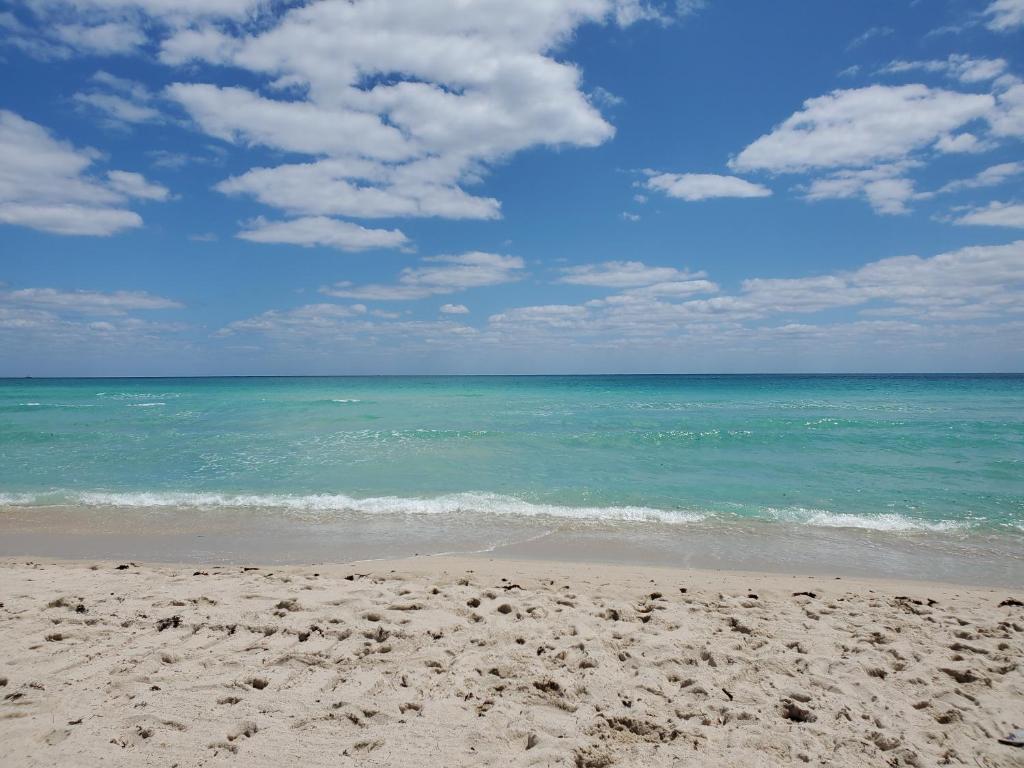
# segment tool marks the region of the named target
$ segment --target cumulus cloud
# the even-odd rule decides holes
[[[1024,228],[1024,203],[992,201],[985,206],[976,208],[956,218],[953,222],[960,225],[973,225]]]
[[[289,346],[297,342],[307,345],[323,344],[366,347],[385,338],[398,349],[424,345],[435,350],[443,345],[458,345],[476,337],[479,331],[469,326],[449,319],[430,321],[397,319],[397,315],[371,310],[362,304],[347,305],[320,303],[301,306],[290,310],[271,310],[256,316],[232,322],[215,333],[219,337],[231,337],[241,333],[259,334]]]
[[[76,24],[61,24],[52,28],[52,33],[55,38],[76,51],[101,55],[127,54],[136,51],[146,40],[145,34],[136,24],[124,21],[111,21],[94,25]]]
[[[902,159],[915,150],[926,148],[943,136],[973,121],[988,116],[996,103],[992,95],[961,93],[914,84],[901,86],[874,85],[858,89],[840,90],[805,101],[802,109],[742,150],[729,164],[734,170],[791,173],[823,168],[862,167],[881,162]]]
[[[1005,245],[969,247],[928,257],[905,256],[882,259],[851,271],[797,278],[753,278],[742,281],[738,292],[705,297],[660,295],[639,287],[576,305],[566,304],[517,307],[490,316],[490,330],[505,343],[536,342],[540,339],[566,338],[595,342],[604,339],[618,343],[670,343],[678,337],[705,339],[717,344],[773,334],[815,334],[832,339],[834,327],[786,318],[840,309],[858,310],[871,317],[889,313],[904,318],[899,321],[864,321],[859,330],[886,333],[916,325],[922,329],[965,321],[1005,321],[1024,312],[1024,240]]]
[[[230,144],[305,155],[305,161],[253,168],[224,180],[215,187],[226,194],[245,195],[295,217],[437,217],[459,219],[493,219],[501,216],[500,201],[468,191],[495,165],[531,147],[595,147],[615,133],[598,109],[620,101],[601,87],[584,93],[579,68],[559,55],[580,25],[613,22],[625,26],[646,20],[666,23],[698,12],[705,0],[568,0],[556,3],[503,0],[467,4],[459,0],[447,0],[427,6],[414,0],[329,0],[308,4],[267,5],[253,0],[39,0],[31,6],[40,28],[79,23],[91,31],[69,27],[58,33],[78,45],[126,52],[142,44],[140,29],[158,38],[159,59],[170,66],[216,64],[236,82],[174,82],[160,95],[182,108],[199,131]],[[167,120],[150,93],[97,83],[75,95],[75,102],[125,125]]]
[[[370,249],[403,247],[408,244],[408,239],[400,230],[369,229],[350,222],[319,216],[272,222],[259,217],[248,224],[237,236],[242,239],[263,243],[290,244],[305,246],[324,246],[346,251],[361,251]]]
[[[113,170],[107,172],[108,183],[109,187],[127,197],[159,201],[164,201],[170,198],[170,191],[162,185],[149,181],[140,173]]]
[[[179,29],[170,37],[163,40],[159,53],[159,58],[163,63],[173,66],[202,61],[213,64],[227,63],[241,45],[234,37],[212,26],[204,25],[203,26]]]
[[[936,312],[947,306],[958,306],[968,302],[984,302],[1006,298],[1019,289],[1024,276],[1024,240],[1009,245],[968,247],[927,258],[916,256],[893,257],[869,263],[857,270],[819,277],[780,279],[750,279],[742,282],[742,299],[751,306],[774,311],[803,312],[882,301],[906,305],[920,312]]]
[[[175,335],[188,330],[188,326],[178,322],[159,322],[127,315],[105,314],[101,320],[88,314],[61,312],[27,306],[10,306],[0,303],[0,334],[8,360],[17,359],[17,353],[43,347],[55,357],[56,368],[49,369],[60,375],[68,370],[62,366],[66,355],[86,353],[91,356],[137,354],[140,349],[163,357],[170,348],[181,353],[181,345],[175,342]]]
[[[104,71],[98,71],[92,76],[89,88],[74,94],[73,99],[80,106],[97,111],[113,122],[121,125],[164,122],[164,116],[155,104],[155,97],[143,84],[129,79],[118,77]]]
[[[682,298],[705,293],[715,293],[719,291],[719,285],[709,280],[695,277],[691,279],[681,279],[662,281],[647,285],[630,288],[622,292],[622,297],[645,297]]]
[[[509,307],[490,315],[478,328],[455,320],[445,304],[439,320],[413,320],[405,313],[387,313],[359,304],[311,304],[292,309],[274,310],[229,324],[218,333],[224,337],[243,332],[260,334],[287,350],[298,342],[326,350],[359,350],[365,354],[450,351],[462,361],[494,353],[503,361],[520,352],[530,358],[541,348],[556,356],[595,354],[594,362],[608,361],[607,352],[642,349],[656,352],[672,366],[702,349],[749,357],[793,347],[805,352],[826,349],[843,353],[886,347],[903,356],[924,344],[952,347],[987,345],[989,349],[1004,349],[1024,328],[1024,241],[1004,245],[970,247],[926,257],[909,255],[873,261],[857,269],[795,278],[760,277],[742,281],[736,290],[724,293],[713,282],[700,278],[643,284],[666,276],[652,273],[642,280],[625,280],[631,287],[605,286],[608,295],[578,303],[550,303]],[[582,274],[612,272],[603,265],[580,265]],[[683,283],[703,283],[702,289],[683,291]],[[384,294],[373,291],[365,297],[373,300]],[[662,286],[681,286],[675,293]],[[451,266],[441,261],[428,266]]]
[[[1008,67],[1006,60],[999,58],[995,59],[973,58],[965,54],[951,54],[947,59],[918,61],[894,60],[880,70],[879,74],[898,74],[921,71],[942,74],[969,84],[989,81],[999,77],[1005,73]]]
[[[146,181],[140,174],[111,170],[105,180],[88,175],[87,171],[99,155],[94,150],[76,148],[52,137],[45,128],[10,111],[0,110],[0,222],[24,226],[57,234],[109,236],[121,230],[141,226],[142,220],[138,214],[123,207],[127,198],[166,199],[167,189]]]
[[[994,0],[984,9],[984,14],[987,18],[986,26],[990,29],[1000,32],[1007,32],[1012,31],[1024,25],[1024,0]]]
[[[140,310],[158,310],[182,308],[184,305],[179,302],[145,292],[127,291],[102,292],[81,290],[69,291],[49,288],[26,288],[14,290],[0,291],[0,303],[21,305],[87,314],[121,315],[129,311]]]
[[[639,261],[609,261],[601,263],[581,265],[565,268],[557,282],[578,285],[612,288],[631,288],[675,281],[687,281],[705,276],[703,273],[692,273],[672,267],[664,267],[650,266]]]
[[[491,316],[489,320],[489,325],[500,329],[522,327],[533,328],[577,330],[587,321],[589,314],[587,307],[576,305],[541,305],[513,308]]]
[[[68,203],[34,203],[0,202],[0,223],[22,226],[55,234],[66,235],[107,236],[123,230],[142,226],[142,217],[130,210],[98,207]]]
[[[458,292],[472,288],[491,286],[517,281],[523,277],[524,264],[522,258],[483,252],[470,252],[458,255],[443,255],[422,259],[428,266],[404,268],[401,272],[396,283],[356,286],[348,282],[336,283],[332,286],[321,288],[321,293],[336,297],[363,300],[388,300],[397,301],[421,299],[431,296]]]
[[[868,29],[863,33],[852,40],[847,46],[847,50],[852,50],[858,48],[872,40],[893,35],[895,31],[892,27],[884,26],[876,26]]]
[[[241,20],[255,12],[260,4],[260,0],[37,0],[34,4],[37,12],[59,14],[66,13],[71,9],[84,14],[92,13],[99,17],[108,16],[121,16],[141,12],[155,19],[178,24],[205,18],[218,18]]]
[[[137,314],[182,309],[183,303],[143,291],[116,291],[68,290],[45,287],[30,288],[0,290],[0,341],[8,363],[19,358],[19,354],[42,348],[47,351],[47,360],[56,364],[52,371],[59,374],[67,371],[60,366],[73,355],[89,355],[137,353],[139,349],[162,352],[170,345],[176,344],[175,335],[187,330],[187,326],[177,321],[155,320],[137,316]]]
[[[271,310],[255,317],[232,322],[219,331],[218,335],[224,336],[237,332],[277,332],[290,329],[308,331],[335,329],[340,321],[348,321],[354,318],[361,318],[367,314],[367,307],[362,304],[345,305],[322,303],[317,303],[286,311],[280,310]]]
[[[448,315],[462,315],[467,314],[471,311],[464,304],[457,304],[445,303],[440,308],[440,313]]]
[[[993,142],[987,141],[968,131],[955,134],[947,134],[939,138],[934,146],[939,153],[948,154],[971,154],[985,152],[991,150],[994,146]]]
[[[913,163],[904,163],[883,164],[869,169],[839,171],[813,181],[805,193],[805,199],[812,201],[831,199],[846,199],[863,197],[877,213],[893,215],[909,213],[907,203],[915,197],[914,183],[903,175],[912,167]]]
[[[976,59],[955,55],[946,60],[927,62],[892,62],[886,71],[932,70],[947,73],[963,81],[978,82],[994,79],[991,94],[966,93],[934,88],[919,84],[896,86],[874,85],[858,89],[840,90],[804,102],[803,108],[743,149],[728,165],[739,172],[764,171],[776,174],[805,174],[812,177],[800,187],[808,201],[858,198],[867,201],[878,214],[908,214],[911,202],[931,198],[936,192],[917,192],[910,173],[941,154],[973,154],[993,150],[1004,137],[1024,136],[1024,85],[1005,72],[1006,62],[1001,59]],[[940,192],[955,188],[961,182],[952,182]]]
[[[666,25],[695,14],[704,9],[708,0],[614,0],[613,10],[615,22],[620,26],[627,27],[641,21],[651,21]]]
[[[742,198],[765,197],[772,195],[771,190],[764,186],[733,176],[689,173],[679,174],[648,171],[648,177],[643,184],[649,190],[661,192],[671,197],[689,201],[697,201],[715,198]]]
[[[420,161],[395,165],[382,165],[358,159],[327,159],[312,163],[283,165],[270,168],[257,168],[218,183],[216,189],[228,195],[249,195],[264,203],[294,214],[313,215],[337,215],[361,218],[438,217],[453,219],[494,219],[500,217],[500,205],[497,199],[470,195],[453,183],[445,183],[458,175],[458,168],[445,167],[446,160],[429,158]]]
[[[996,106],[989,118],[992,133],[996,136],[1003,137],[1024,138],[1024,83],[1013,81],[1004,89],[997,93],[996,100]]]
[[[0,12],[0,27],[5,33],[0,39],[0,44],[16,48],[28,55],[41,60],[67,59],[77,55],[123,55],[135,53],[146,41],[146,35],[136,21],[122,17],[112,18],[104,14],[97,16],[84,15],[71,8],[56,13],[46,3],[26,4],[37,22],[34,26],[27,23],[11,12]]]
[[[203,61],[228,64],[267,79],[289,97],[270,98],[249,87],[177,82],[166,93],[186,111],[201,130],[222,140],[309,155],[310,162],[253,169],[217,186],[224,193],[247,195],[296,215],[395,216],[433,216],[453,218],[496,218],[500,213],[498,201],[467,194],[465,187],[478,181],[489,166],[532,146],[597,146],[615,133],[581,89],[579,69],[553,55],[579,24],[604,21],[613,10],[605,0],[521,4],[508,0],[469,5],[451,0],[450,8],[401,0],[374,3],[328,0],[287,10],[252,34],[233,35],[204,26],[179,30],[161,44],[164,62]]]
[[[167,95],[185,108],[203,131],[222,140],[313,155],[328,154],[349,154],[387,161],[405,160],[416,154],[416,150],[397,128],[384,123],[377,114],[349,109],[320,106],[304,100],[289,101],[265,98],[247,89],[200,84],[175,83],[168,87]]]
[[[1013,178],[1024,173],[1024,162],[1017,161],[998,164],[984,169],[971,178],[951,181],[941,187],[937,192],[944,193],[950,193],[968,189],[982,188],[1000,185]]]

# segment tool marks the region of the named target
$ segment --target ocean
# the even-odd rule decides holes
[[[748,562],[764,567],[765,551],[777,558],[779,541],[818,542],[833,559],[858,550],[885,562],[929,547],[935,555],[1019,570],[1024,548],[1024,375],[684,375],[666,376],[320,377],[0,380],[0,515],[27,525],[34,521],[114,520],[139,532],[177,520],[189,533],[231,524],[248,536],[271,531],[283,541],[301,529],[322,556],[374,556],[497,548],[558,536],[599,549],[641,547],[635,558],[672,562],[741,543]]]

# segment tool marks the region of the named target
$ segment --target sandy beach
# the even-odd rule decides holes
[[[492,559],[437,557],[337,565],[246,567],[7,559],[0,566],[0,734],[5,766],[82,765],[521,765],[581,767],[679,765],[1023,765],[1024,752],[997,739],[1024,724],[1024,612],[1018,591],[921,582],[898,582]]]

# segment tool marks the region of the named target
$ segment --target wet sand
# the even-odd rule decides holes
[[[298,564],[421,556],[487,554],[508,559],[528,559],[831,576],[941,581],[982,586],[1014,586],[1024,583],[1024,536],[1019,532],[899,532],[738,520],[713,520],[673,524],[639,521],[575,521],[541,516],[458,514],[302,514],[270,508],[230,508],[202,509],[58,506],[0,506],[0,557],[27,555],[52,558],[139,559],[151,562]]]

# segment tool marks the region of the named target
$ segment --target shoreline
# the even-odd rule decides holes
[[[840,764],[853,766],[959,764],[1020,765],[1021,752],[996,740],[1024,723],[1019,703],[1024,686],[1024,618],[1020,590],[918,582],[473,557],[440,556],[318,565],[210,565],[45,560],[25,557],[0,559],[0,644],[4,649],[0,734],[11,764],[245,765],[651,766],[691,760],[714,765]]]
[[[341,514],[329,517],[295,515],[283,510],[227,507],[214,509],[0,506],[0,557],[25,555],[74,559],[133,559],[157,562],[298,564],[390,559],[420,556],[484,554],[503,559],[539,560],[826,576],[871,577],[984,586],[1013,586],[1024,583],[1024,537],[1015,533],[888,531],[747,520],[703,520],[669,524],[645,521],[575,520],[543,516],[452,514]]]

